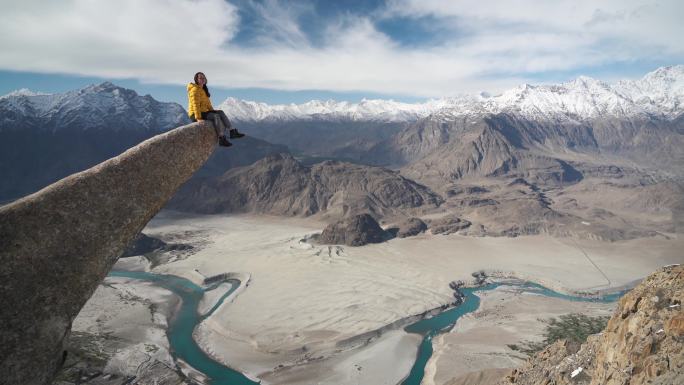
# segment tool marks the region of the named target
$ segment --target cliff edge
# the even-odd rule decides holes
[[[4,384],[40,385],[49,383],[66,358],[64,348],[73,320],[126,247],[175,192],[207,159],[215,149],[216,135],[211,123],[193,123],[151,138],[121,154],[85,171],[67,177],[35,193],[0,208],[0,343],[0,382]]]

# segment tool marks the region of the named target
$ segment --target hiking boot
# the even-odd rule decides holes
[[[220,146],[229,147],[233,145],[231,144],[225,136],[220,136],[219,139],[219,144]]]
[[[232,129],[228,132],[230,133],[230,138],[232,139],[241,138],[245,136],[245,134],[239,133],[237,129]]]

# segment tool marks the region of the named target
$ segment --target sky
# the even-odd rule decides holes
[[[185,86],[197,71],[205,72],[215,105],[228,96],[270,103],[299,103],[313,99],[357,100],[379,98],[411,102],[485,91],[495,94],[523,83],[542,84],[565,82],[583,74],[606,81],[639,78],[658,67],[684,63],[684,1],[678,0],[365,0],[59,0],[0,0],[0,95],[22,87],[45,92],[62,92],[107,80],[161,100],[186,103]]]

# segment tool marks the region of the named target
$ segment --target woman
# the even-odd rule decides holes
[[[210,120],[214,125],[219,141],[219,145],[227,147],[232,145],[225,136],[225,130],[229,128],[229,134],[231,139],[244,137],[244,135],[232,127],[231,123],[225,113],[221,110],[214,110],[210,100],[210,94],[208,89],[206,76],[201,72],[194,74],[194,83],[189,83],[187,87],[188,95],[188,114],[193,121],[199,121]]]

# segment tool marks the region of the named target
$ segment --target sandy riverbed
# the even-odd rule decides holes
[[[478,310],[461,318],[451,332],[442,334],[433,339],[434,354],[426,367],[426,373],[423,385],[485,385],[493,383],[513,368],[519,366],[528,356],[512,349],[506,345],[519,345],[525,341],[541,341],[545,324],[543,320],[569,313],[580,313],[593,316],[610,316],[616,303],[579,302],[547,297],[541,295],[523,292],[513,286],[502,286],[494,290],[477,293],[481,300]]]
[[[511,271],[557,288],[576,290],[606,287],[610,279],[610,286],[619,286],[645,276],[661,265],[682,262],[682,240],[647,239],[608,243],[597,241],[574,241],[541,236],[510,238],[484,238],[432,235],[428,234],[359,248],[311,245],[299,240],[321,229],[326,225],[311,219],[281,218],[258,216],[188,216],[164,211],[149,224],[144,232],[156,237],[178,241],[202,240],[202,248],[187,259],[156,267],[154,272],[175,274],[197,281],[196,269],[207,275],[231,271],[249,272],[253,278],[249,285],[229,306],[223,306],[203,325],[200,338],[203,345],[214,357],[248,373],[275,381],[271,371],[283,364],[278,371],[280,378],[316,378],[321,366],[300,364],[334,355],[339,351],[361,345],[365,340],[354,337],[382,327],[404,317],[417,314],[451,301],[449,282],[455,279],[469,279],[471,272],[481,269]],[[364,369],[384,373],[402,371],[406,374],[410,366],[387,364]],[[406,347],[406,339],[396,338],[395,342],[387,342],[384,351],[395,355]],[[582,248],[603,272],[597,270],[578,247]],[[370,347],[355,352],[367,351]]]
[[[175,366],[171,357],[166,333],[168,322],[179,300],[172,292],[149,283],[128,278],[108,277],[98,288],[74,320],[71,333],[78,336],[93,336],[98,342],[90,345],[89,350],[99,350],[90,352],[102,356],[110,357],[103,371],[123,376],[133,376],[138,375],[157,360],[171,368]]]

